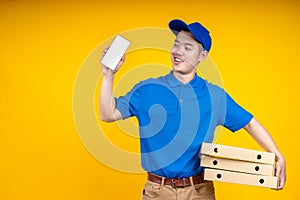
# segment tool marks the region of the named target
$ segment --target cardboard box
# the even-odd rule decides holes
[[[275,162],[275,154],[273,153],[259,151],[242,148],[228,146],[216,144],[206,143],[202,143],[200,153],[204,155],[208,155],[214,157],[226,158],[230,159],[241,160],[252,162],[268,164],[273,165]]]
[[[205,180],[216,181],[232,183],[239,184],[243,184],[255,186],[271,188],[276,189],[278,188],[278,177],[272,176],[268,176],[249,174],[237,172],[233,172],[224,170],[214,169],[205,168],[204,171],[204,178]]]
[[[201,157],[201,161],[200,165],[203,167],[213,168],[239,172],[262,175],[270,176],[274,176],[275,166],[273,165],[257,163],[244,161],[235,160],[220,158],[213,157],[202,155]]]

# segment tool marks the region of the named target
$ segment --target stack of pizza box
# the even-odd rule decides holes
[[[271,188],[278,189],[278,177],[274,176],[275,170],[275,154],[273,153],[259,151],[242,148],[235,147],[216,144],[206,143],[202,143],[201,152],[201,166],[204,167],[204,179],[207,180],[241,184]]]

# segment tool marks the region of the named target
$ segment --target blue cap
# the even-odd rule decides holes
[[[201,43],[206,51],[209,51],[211,47],[212,42],[211,39],[209,32],[205,27],[200,24],[201,23],[195,22],[190,24],[186,24],[184,21],[177,19],[176,19],[169,22],[169,27],[176,36],[180,31],[188,31],[192,33],[192,34],[195,38],[197,42]]]

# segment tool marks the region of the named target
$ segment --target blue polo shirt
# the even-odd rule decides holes
[[[249,123],[253,116],[239,105],[221,88],[208,82],[197,75],[187,84],[183,84],[173,76],[172,70],[168,75],[153,79],[152,78],[141,82],[134,86],[134,88],[124,96],[116,98],[116,106],[125,119],[136,115],[139,125],[141,156],[141,161],[143,169],[149,172],[162,176],[170,178],[182,178],[196,175],[202,171],[200,164],[199,152],[202,142],[212,142],[214,136],[215,128],[220,125],[225,127],[234,132],[240,129]]]

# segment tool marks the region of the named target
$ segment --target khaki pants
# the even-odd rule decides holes
[[[193,182],[191,186],[173,188],[172,186],[168,185],[160,185],[160,184],[149,181],[147,181],[144,188],[143,195],[143,200],[215,200],[214,186],[212,181],[205,181],[202,183],[194,185]]]

